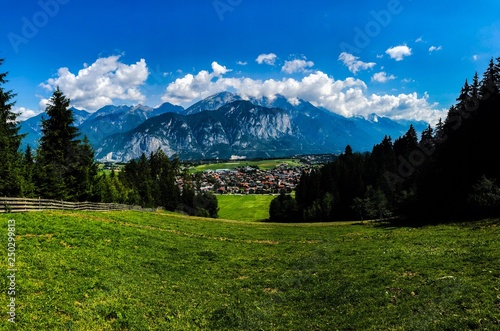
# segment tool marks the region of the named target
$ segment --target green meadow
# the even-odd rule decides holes
[[[271,201],[276,197],[271,195],[217,195],[220,210],[219,211],[219,218],[224,219],[244,221],[261,221],[269,219],[269,208]]]
[[[191,172],[202,172],[208,170],[213,170],[226,169],[233,170],[240,167],[253,166],[257,166],[263,170],[270,170],[275,168],[279,165],[284,164],[291,166],[298,166],[302,163],[297,159],[276,159],[272,160],[248,161],[244,160],[231,162],[219,163],[206,164],[197,166],[191,168]]]
[[[0,301],[3,308],[1,330],[333,330],[500,330],[500,221],[495,219],[466,224],[453,224],[413,228],[374,223],[298,224],[293,225],[194,218],[163,212],[54,212],[0,215],[4,246],[4,257],[0,259],[2,286]],[[7,223],[10,218],[16,221],[15,326],[8,321]]]

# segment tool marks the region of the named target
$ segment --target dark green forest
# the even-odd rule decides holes
[[[481,81],[477,72],[470,83],[467,79],[458,96],[456,104],[449,109],[447,117],[433,128],[429,126],[419,135],[412,125],[403,136],[394,139],[387,136],[368,153],[354,153],[349,145],[338,159],[316,170],[303,174],[294,198],[283,194],[272,201],[270,208],[271,221],[295,221],[300,222],[323,221],[337,221],[397,218],[420,223],[464,218],[471,219],[489,216],[498,216],[500,212],[500,168],[497,161],[500,150],[500,58],[490,61]]]
[[[112,171],[110,175],[99,173],[94,151],[87,138],[81,135],[78,129],[73,125],[74,119],[70,106],[70,101],[58,87],[47,104],[42,122],[42,135],[36,152],[29,145],[24,152],[19,151],[23,135],[19,134],[20,127],[17,120],[18,114],[13,112],[14,100],[16,95],[13,91],[4,89],[8,73],[0,71],[0,160],[0,196],[13,197],[43,198],[70,201],[86,201],[130,204],[149,208],[162,207],[171,211],[180,211],[192,215],[211,217],[217,217],[218,206],[216,197],[208,193],[196,191],[191,185],[185,185],[182,194],[175,179],[181,175],[181,163],[177,157],[169,158],[161,149],[148,156],[143,154],[139,160],[130,160],[118,174]],[[0,59],[0,66],[4,64],[4,59]]]

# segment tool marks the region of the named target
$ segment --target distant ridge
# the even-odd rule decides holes
[[[140,157],[141,153],[149,154],[160,148],[170,155],[178,154],[182,159],[211,159],[237,157],[281,157],[299,154],[339,153],[349,144],[356,151],[368,151],[386,135],[397,138],[406,132],[410,122],[399,122],[373,114],[367,118],[359,117],[347,118],[318,107],[304,100],[296,100],[292,103],[280,94],[272,98],[245,98],[230,92],[222,92],[201,100],[186,109],[167,103],[154,108],[142,105],[132,106],[106,106],[93,113],[74,109],[75,125],[86,135],[96,151],[96,157],[100,160],[125,161]],[[22,146],[29,144],[36,148],[36,141],[42,136],[39,127],[41,114],[22,123],[22,132],[27,133]],[[427,124],[423,122],[412,122],[418,131],[423,130]]]

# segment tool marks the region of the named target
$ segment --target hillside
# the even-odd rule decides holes
[[[6,230],[8,218],[16,220],[16,321],[18,330],[328,330],[464,330],[469,329],[494,330],[500,325],[500,301],[498,294],[500,248],[498,220],[483,221],[472,225],[459,224],[416,228],[398,228],[355,223],[333,224],[288,225],[197,219],[172,214],[127,212],[99,213],[55,211],[48,213],[0,215],[1,226]],[[5,257],[1,262],[2,277],[6,286],[7,266]],[[1,291],[0,301],[8,303],[7,291]],[[4,326],[8,323],[4,313]]]

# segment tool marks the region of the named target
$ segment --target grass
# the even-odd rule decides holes
[[[220,210],[219,213],[219,218],[226,219],[244,221],[261,221],[269,218],[269,208],[271,201],[276,197],[271,195],[217,195]]]
[[[98,171],[103,173],[107,176],[109,176],[112,172],[112,171],[108,169],[104,169],[104,165],[105,166],[103,163],[99,163],[98,166]],[[116,164],[114,165],[118,168],[116,170],[115,168],[115,173],[119,173],[123,167],[123,165],[116,165]]]
[[[200,165],[192,168],[191,171],[194,172],[202,172],[208,170],[213,170],[226,169],[233,170],[239,167],[252,166],[257,166],[263,170],[270,170],[275,168],[279,165],[285,163],[291,166],[298,166],[301,164],[299,160],[293,159],[277,159],[273,160],[249,161],[246,160],[231,162],[223,163],[219,163]]]
[[[289,225],[202,219],[166,213],[114,212],[54,212],[0,215],[0,223],[6,248],[7,219],[15,219],[17,235],[16,309],[18,330],[361,330],[500,330],[500,220],[487,220],[472,224],[455,224],[416,228],[393,228],[360,223]],[[7,287],[7,257],[0,259],[2,286]],[[7,291],[0,291],[0,301],[5,312],[8,300]],[[2,313],[1,330],[9,330],[6,313]]]

